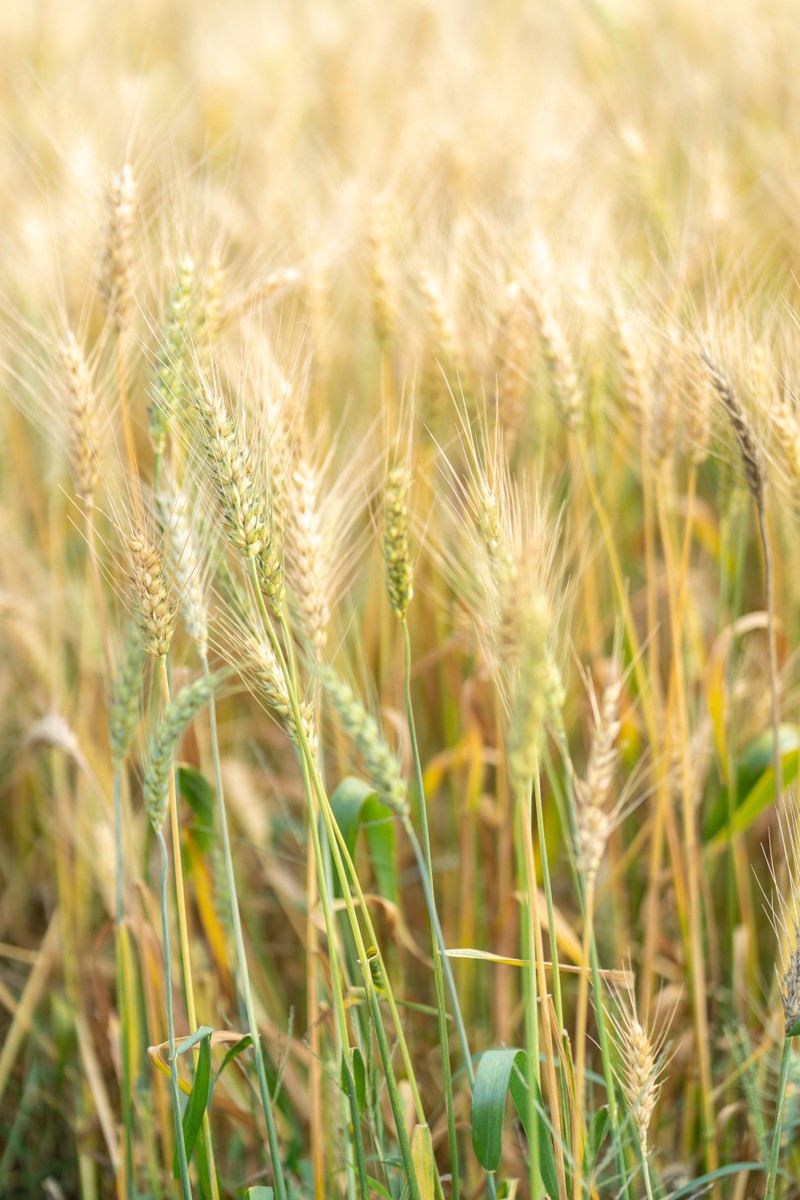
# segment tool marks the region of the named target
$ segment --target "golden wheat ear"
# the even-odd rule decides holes
[[[136,210],[136,190],[133,169],[126,163],[119,172],[112,175],[106,190],[106,212],[103,243],[100,289],[109,320],[116,332],[122,329],[130,315],[133,299],[133,291],[131,277],[132,265],[134,225]]]

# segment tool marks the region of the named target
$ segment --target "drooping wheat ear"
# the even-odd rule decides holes
[[[132,168],[126,163],[119,172],[112,175],[106,193],[106,212],[102,263],[101,292],[109,318],[117,331],[124,325],[129,314],[132,300],[131,270],[135,208],[135,183]]]
[[[405,619],[413,594],[413,570],[409,549],[409,529],[408,496],[410,485],[410,475],[404,467],[394,467],[388,474],[384,490],[383,521],[383,551],[387,589],[392,610],[399,619]]]
[[[327,640],[331,609],[330,582],[333,575],[333,565],[330,561],[329,546],[323,524],[319,493],[319,474],[307,457],[302,448],[298,447],[291,465],[285,517],[286,522],[285,553],[292,566],[291,580],[301,631],[308,641],[317,660],[321,660]]]
[[[208,647],[208,612],[203,583],[203,564],[198,543],[197,531],[193,527],[189,497],[185,490],[174,488],[169,496],[159,497],[157,501],[158,518],[163,532],[170,565],[180,598],[180,606],[186,631],[195,643],[201,659],[206,658]]]
[[[765,496],[766,477],[760,449],[745,411],[730,383],[706,352],[702,351],[701,356],[709,371],[712,383],[724,408],[737,439],[747,482],[756,510],[764,561],[765,588],[768,625],[772,735],[776,801],[780,801],[782,794],[782,755],[780,741],[780,683],[775,615],[774,570],[772,551],[768,532]]]
[[[503,300],[493,353],[496,382],[498,419],[507,445],[512,446],[518,437],[524,421],[528,361],[530,346],[526,326],[527,310],[526,295],[518,280],[513,280],[504,287]]]
[[[748,486],[758,511],[763,512],[764,501],[765,479],[760,450],[746,413],[730,382],[706,351],[701,351],[701,357],[708,370],[711,382],[726,413],[737,440]]]
[[[181,690],[175,698],[166,707],[152,737],[143,779],[143,793],[146,812],[155,830],[160,830],[165,818],[169,801],[169,779],[174,756],[184,732],[224,677],[220,672],[203,676]]]
[[[99,436],[99,417],[92,375],[81,348],[72,332],[68,331],[59,347],[59,354],[65,377],[66,389],[65,403],[68,423],[70,458],[77,495],[88,505],[92,505],[99,482],[99,475],[97,467],[97,448]]]
[[[372,297],[373,324],[377,338],[382,348],[387,347],[393,334],[396,322],[396,302],[391,261],[389,227],[389,202],[386,194],[376,198],[370,214],[368,240]]]
[[[186,255],[178,264],[176,282],[169,293],[166,315],[156,369],[156,377],[151,389],[151,401],[149,409],[149,428],[155,451],[161,455],[169,427],[180,416],[187,401],[187,390],[190,380],[189,352],[190,348],[190,312],[193,295],[195,268],[193,260]]]
[[[146,660],[139,629],[133,624],[129,630],[124,649],[115,674],[109,710],[109,734],[113,764],[116,768],[123,763],[128,753],[140,717],[140,703],[143,687]]]
[[[639,423],[644,419],[650,404],[650,391],[647,378],[647,368],[630,319],[619,303],[615,301],[612,314],[612,326],[614,345],[617,352],[616,361],[620,377],[622,398],[631,413]]]
[[[576,431],[582,427],[585,417],[585,404],[579,380],[570,349],[544,290],[538,291],[528,290],[528,298],[537,326],[541,351],[553,395],[560,417],[569,430]]]
[[[150,542],[142,528],[136,528],[127,541],[131,560],[131,579],[133,587],[136,616],[145,652],[154,657],[164,657],[169,652],[176,624],[178,604],[172,581],[167,572],[162,551]]]
[[[661,1088],[666,1030],[655,1033],[639,1020],[633,991],[617,990],[616,1012],[609,1012],[621,1065],[619,1080],[637,1130],[644,1160],[648,1154],[648,1133]]]
[[[621,726],[620,709],[622,682],[617,670],[604,689],[599,711],[593,696],[594,714],[594,726],[588,760],[584,778],[575,780],[574,790],[576,810],[577,850],[578,868],[588,882],[593,882],[597,875],[605,849],[617,818],[616,806],[608,807],[608,799],[619,756],[618,739]]]
[[[535,775],[539,759],[541,736],[550,701],[550,692],[553,680],[551,670],[552,659],[548,652],[552,621],[551,609],[546,595],[540,591],[528,597],[518,611],[525,613],[515,640],[519,651],[518,663],[511,689],[511,705],[508,747],[508,767],[510,780],[514,786],[526,785]]]
[[[237,617],[231,629],[233,634],[230,644],[236,659],[235,665],[245,680],[295,746],[301,744],[284,674],[279,665],[269,641],[260,624],[252,623],[241,617]],[[308,745],[315,748],[317,739],[315,710],[313,706],[301,697],[299,706],[303,727]]]
[[[399,816],[405,816],[409,810],[406,786],[402,776],[399,763],[384,741],[375,718],[368,712],[349,686],[332,667],[326,665],[318,668],[319,678],[336,711],[347,734],[353,742],[364,763],[367,774],[386,805]]]

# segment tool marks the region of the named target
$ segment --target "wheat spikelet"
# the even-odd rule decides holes
[[[201,658],[205,658],[208,647],[208,612],[202,579],[203,567],[198,541],[191,517],[189,497],[185,490],[174,487],[170,495],[160,497],[157,502],[159,521],[163,532],[170,564],[180,598],[180,606],[186,630],[195,643]]]
[[[145,658],[139,629],[134,624],[129,631],[124,649],[114,677],[109,710],[109,735],[113,762],[117,767],[124,761],[128,753],[139,718],[141,697],[143,686]]]
[[[778,814],[778,838],[783,860],[778,868],[775,863],[771,846],[764,851],[773,892],[768,896],[761,886],[767,913],[778,943],[775,971],[779,981],[784,1020],[784,1031],[787,1038],[800,1034],[800,808],[795,794],[788,792],[783,795]]]
[[[617,366],[622,386],[622,397],[632,415],[641,423],[649,409],[649,390],[646,364],[636,339],[635,333],[630,317],[616,300],[613,305],[612,322],[614,345],[617,352]]]
[[[680,375],[679,364],[674,351],[674,340],[672,338],[662,354],[656,373],[658,382],[653,391],[645,422],[646,448],[648,458],[657,471],[670,462],[675,449],[678,426],[680,393],[682,381]]]
[[[299,746],[301,741],[283,673],[280,668],[271,646],[265,635],[249,630],[243,639],[244,656],[242,668],[270,713],[294,744]],[[314,709],[308,702],[300,700],[300,713],[306,741],[313,749],[316,744],[316,723]]]
[[[497,495],[490,485],[488,479],[484,477],[479,482],[476,506],[478,526],[488,558],[490,573],[498,589],[502,587],[504,575],[513,571],[513,565],[511,561],[501,515],[500,505]]]
[[[214,649],[241,677],[251,692],[263,705],[273,719],[295,745],[301,745],[283,670],[276,656],[251,592],[245,590],[235,578],[222,574],[226,604],[217,615],[214,627]],[[307,742],[313,748],[316,744],[316,715],[313,705],[300,696],[299,707]]]
[[[97,404],[92,375],[81,349],[73,333],[68,331],[59,347],[59,354],[65,377],[70,456],[77,495],[88,505],[92,505],[99,481],[96,457],[99,434],[99,424]]]
[[[170,291],[161,345],[158,356],[155,381],[152,387],[149,414],[150,433],[156,453],[162,454],[169,426],[179,418],[186,402],[190,376],[188,359],[190,316],[195,274],[194,261],[186,255],[178,264],[176,282]]]
[[[211,469],[215,497],[233,545],[248,559],[258,560],[268,543],[267,508],[250,452],[243,439],[238,424],[228,412],[221,396],[214,389],[206,388],[194,394],[194,401],[203,432],[206,455]]]
[[[132,300],[131,266],[132,258],[133,226],[135,211],[135,182],[131,167],[125,163],[120,172],[112,175],[106,192],[106,212],[101,281],[101,292],[110,321],[117,331],[126,323]]]
[[[410,558],[408,532],[408,494],[410,483],[408,471],[401,467],[395,467],[388,473],[384,489],[383,522],[383,552],[387,589],[392,610],[399,619],[405,619],[413,594],[413,571]]]
[[[685,436],[690,461],[697,467],[707,460],[710,448],[712,435],[711,405],[712,401],[707,375],[691,369],[691,365],[686,360],[687,356],[684,352],[684,370],[683,374],[684,386]]]
[[[330,582],[332,575],[328,543],[320,510],[319,475],[303,452],[298,450],[291,465],[286,511],[285,555],[292,565],[293,589],[302,632],[309,642],[316,659],[321,659],[326,644],[331,611]]]
[[[534,776],[539,759],[541,735],[550,700],[549,692],[552,684],[551,661],[547,653],[552,620],[549,604],[544,594],[540,592],[519,606],[521,625],[515,641],[519,649],[519,661],[511,703],[508,755],[509,778],[513,785],[526,785]]]
[[[712,384],[726,413],[737,440],[749,489],[758,510],[763,510],[764,498],[764,475],[759,448],[746,413],[730,382],[706,352],[702,350],[701,357],[708,370]]]
[[[456,501],[453,510],[454,524],[449,531],[448,546],[442,555],[445,567],[450,566],[453,556],[452,546],[460,544],[463,560],[454,573],[454,587],[469,601],[480,644],[507,710],[516,708],[518,721],[525,708],[529,715],[521,721],[532,731],[536,725],[535,705],[542,701],[541,717],[555,714],[563,703],[563,687],[552,649],[553,617],[553,567],[558,541],[558,527],[550,519],[542,503],[538,486],[529,480],[512,476],[498,429],[493,446],[481,445],[466,416],[461,431],[469,466],[467,480],[453,479]],[[522,663],[527,676],[520,691],[518,673]],[[531,696],[531,707],[523,698],[526,693]]]
[[[797,401],[788,387],[770,388],[768,381],[763,381],[756,393],[762,399],[761,410],[768,422],[773,441],[776,445],[782,468],[781,476],[792,501],[796,501],[800,484],[800,419],[798,412]],[[768,402],[763,402],[768,396]]]
[[[219,257],[214,255],[207,264],[199,279],[199,302],[191,307],[191,341],[195,349],[198,369],[197,373],[200,379],[211,377],[212,371],[213,351],[224,324],[226,315],[224,303],[227,287],[227,274]]]
[[[512,446],[519,435],[525,416],[524,406],[527,387],[527,371],[529,347],[526,325],[527,310],[525,293],[518,280],[513,280],[504,287],[503,302],[493,353],[495,370],[498,419],[508,445]]]
[[[616,807],[608,808],[608,800],[619,755],[617,743],[621,726],[620,711],[622,680],[615,663],[612,678],[604,689],[599,711],[592,692],[595,719],[589,756],[584,778],[575,780],[574,794],[576,807],[577,855],[578,868],[588,881],[593,881],[597,875],[607,843],[617,818]]]
[[[369,714],[348,685],[332,667],[326,665],[318,669],[320,680],[338,715],[345,730],[362,758],[368,775],[385,804],[398,815],[405,815],[408,811],[406,786],[401,773],[399,763],[384,741],[375,718]]]
[[[184,732],[197,714],[207,702],[223,677],[217,673],[204,676],[182,689],[166,707],[152,737],[143,780],[143,793],[146,812],[155,830],[160,830],[166,815],[169,799],[169,780],[174,756]]]
[[[441,285],[432,273],[426,270],[419,277],[419,289],[425,301],[425,336],[427,351],[425,356],[422,389],[430,404],[430,416],[438,414],[448,394],[447,379],[450,374],[458,371],[459,355],[456,328]]]
[[[609,1013],[614,1031],[614,1039],[621,1062],[619,1079],[638,1133],[643,1156],[646,1160],[648,1151],[648,1133],[660,1092],[664,1067],[664,1047],[667,1029],[654,1033],[639,1019],[633,992],[617,991],[616,1012]]]
[[[168,575],[161,550],[149,541],[144,531],[140,527],[135,529],[128,539],[128,547],[131,563],[131,580],[133,588],[136,615],[146,653],[154,657],[164,657],[169,651],[174,633],[177,615],[177,601],[171,579]]]
[[[369,218],[368,241],[373,321],[376,337],[384,349],[390,343],[396,323],[396,303],[390,252],[389,225],[389,203],[387,195],[380,195],[374,202]]]
[[[541,351],[553,395],[560,417],[569,430],[576,431],[583,425],[585,417],[585,403],[571,352],[545,292],[541,290],[537,292],[529,291],[528,298],[537,326]]]

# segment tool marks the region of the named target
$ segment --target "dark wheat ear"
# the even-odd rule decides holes
[[[759,512],[763,510],[765,479],[759,447],[744,409],[730,381],[706,351],[701,349],[701,357],[708,371],[712,384],[725,411],[737,440],[749,489]]]
[[[745,411],[731,383],[705,350],[701,350],[701,357],[709,372],[712,384],[724,408],[737,439],[747,481],[757,513],[760,537],[764,556],[766,601],[768,620],[773,749],[776,799],[779,803],[782,793],[782,763],[779,734],[780,726],[779,681],[774,606],[774,570],[766,519],[765,486],[766,479],[760,450]]]

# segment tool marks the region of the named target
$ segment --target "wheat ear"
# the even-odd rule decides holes
[[[774,568],[766,518],[765,489],[765,474],[761,453],[748,417],[731,383],[707,353],[702,351],[701,356],[709,372],[712,384],[729,420],[737,440],[748,485],[756,509],[765,567],[765,585],[768,625],[775,790],[776,802],[780,802],[782,791],[782,762],[780,746],[780,719],[779,682],[774,605]]]

